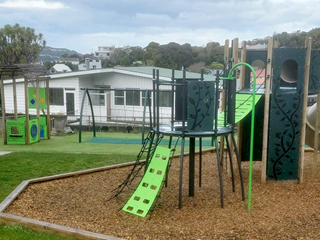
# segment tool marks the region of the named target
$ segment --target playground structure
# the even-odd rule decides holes
[[[41,65],[25,64],[16,64],[2,67],[0,70],[0,75],[2,86],[4,86],[6,80],[11,80],[13,88],[13,98],[12,98],[14,109],[13,117],[7,116],[5,104],[5,94],[4,87],[1,88],[2,106],[2,112],[4,131],[3,129],[4,139],[4,144],[15,144],[22,145],[26,144],[28,145],[40,141],[40,139],[50,139],[50,118],[49,95],[49,78],[46,74],[47,71]],[[18,97],[16,88],[17,78],[22,78],[22,84],[24,84],[24,90],[25,104],[24,115],[19,115],[17,104],[17,99]],[[36,109],[36,115],[31,115],[29,109]],[[44,83],[46,88],[40,88],[40,82]],[[39,114],[42,109],[43,115]]]
[[[229,58],[229,48],[225,48],[225,62],[224,77],[217,76],[215,84],[198,79],[175,79],[173,73],[171,82],[160,82],[158,70],[153,79],[153,128],[142,149],[148,149],[144,176],[135,192],[124,207],[123,210],[139,216],[145,216],[159,196],[163,185],[167,185],[167,177],[170,167],[170,159],[166,171],[152,168],[148,165],[161,158],[159,153],[154,157],[157,147],[164,136],[170,136],[168,149],[172,149],[172,137],[181,138],[180,176],[179,191],[179,208],[182,208],[182,171],[184,167],[184,142],[186,137],[190,138],[189,156],[189,198],[194,196],[194,149],[195,138],[199,137],[200,150],[199,155],[199,184],[201,188],[201,137],[210,137],[214,138],[220,185],[220,203],[223,208],[223,191],[221,169],[221,156],[224,150],[224,141],[226,141],[229,159],[228,168],[234,189],[232,151],[234,147],[240,172],[240,178],[243,201],[245,199],[243,187],[240,156],[234,136],[235,123],[239,123],[238,142],[240,146],[242,161],[249,155],[250,161],[248,207],[250,209],[251,192],[252,160],[262,160],[261,179],[264,183],[267,179],[284,180],[296,179],[303,183],[304,149],[305,139],[309,137],[306,133],[307,113],[307,96],[319,91],[319,75],[316,71],[317,67],[312,67],[310,75],[310,65],[317,64],[317,51],[311,51],[311,39],[307,38],[305,49],[282,49],[273,47],[273,38],[268,41],[268,51],[246,51],[244,42],[241,59],[252,64],[255,60],[259,60],[266,64],[266,72],[265,80],[256,91],[255,72],[248,63],[238,63],[238,39],[233,40],[232,54]],[[162,85],[170,85],[176,105],[172,105],[172,116],[171,125],[163,126],[158,123],[159,113],[157,106],[157,93]],[[143,167],[138,157],[137,162],[126,180],[116,189],[114,196],[118,196],[125,187],[130,184]],[[222,113],[218,114],[219,80],[226,80],[223,86]],[[236,92],[236,86],[235,81],[229,81],[237,78],[237,73],[232,78],[233,70],[243,65],[240,76],[240,91]],[[152,198],[144,199],[143,188],[149,188],[154,187],[155,192]],[[150,172],[160,173],[155,184],[151,181]],[[260,99],[264,100],[263,112],[259,108],[256,114],[255,109]],[[250,98],[252,109],[244,111],[241,106],[248,104]],[[249,67],[253,75],[253,80],[250,84],[250,72],[245,72],[245,67]],[[250,135],[251,142],[244,141],[242,137]],[[171,156],[167,153],[161,156],[166,160]],[[261,155],[256,158],[253,149]],[[254,122],[254,117],[258,117],[259,121]],[[219,149],[218,136],[220,136],[220,151]],[[247,99],[244,95],[241,94],[250,94]],[[255,99],[255,93],[261,96]],[[231,145],[228,139],[231,135]],[[228,39],[225,46],[229,46]],[[319,121],[314,119],[313,124]],[[249,121],[249,126],[244,127]],[[309,85],[309,79],[313,83]],[[313,57],[311,63],[311,52]],[[136,192],[140,193],[138,198]],[[144,204],[140,203],[145,200]],[[246,116],[250,112],[250,116]]]
[[[213,116],[214,121],[203,120],[206,124],[198,125],[203,131],[199,131],[199,129],[194,129],[205,135],[208,132],[205,127],[208,127],[209,132],[212,131],[210,137],[213,133],[214,141],[216,143],[217,131],[212,131],[218,129],[219,125],[223,127],[224,122],[229,123],[231,120],[235,123],[240,124],[238,135],[238,141],[233,141],[226,137],[220,139],[220,145],[215,145],[215,154],[220,154],[220,159],[222,159],[220,152],[217,148],[224,150],[224,145],[221,143],[224,140],[227,144],[229,140],[229,146],[231,141],[238,143],[238,147],[242,148],[238,155],[241,155],[238,159],[246,160],[251,153],[259,155],[265,165],[262,165],[262,182],[268,179],[272,180],[274,166],[278,173],[280,170],[281,174],[277,175],[277,180],[296,179],[300,182],[303,181],[303,161],[301,165],[301,149],[304,150],[305,138],[307,143],[308,137],[316,135],[317,130],[313,130],[308,134],[308,132],[302,133],[306,123],[317,128],[318,120],[314,120],[314,113],[319,113],[320,111],[316,111],[318,105],[311,108],[308,111],[306,107],[306,99],[308,94],[313,94],[319,90],[316,88],[309,86],[309,89],[305,86],[313,74],[313,80],[316,80],[317,74],[312,72],[313,61],[308,62],[308,53],[313,53],[310,40],[307,41],[307,49],[299,49],[297,57],[298,61],[295,60],[294,51],[290,52],[291,49],[277,49],[272,47],[273,42],[271,38],[268,45],[267,58],[262,58],[266,60],[267,71],[266,71],[266,79],[263,85],[265,86],[258,88],[257,92],[249,87],[237,92],[233,89],[233,95],[230,88],[235,87],[229,76],[225,76],[226,78],[224,84],[226,87],[222,90],[223,95],[227,97],[224,98],[222,106],[226,106],[225,111],[219,114],[216,113],[216,102],[211,110],[212,105],[208,106],[205,104],[209,102],[209,99],[204,99],[204,109],[210,109],[209,111],[214,113],[212,116],[203,115],[207,120]],[[115,193],[119,193],[133,181],[131,177],[137,178],[139,174],[138,170],[140,168],[140,174],[144,172],[142,180],[137,188],[136,191],[122,209],[125,211],[136,214],[135,215],[144,216],[154,209],[157,200],[160,197],[160,190],[169,183],[167,182],[167,175],[170,169],[170,155],[173,154],[175,148],[172,139],[182,133],[183,121],[179,120],[180,122],[173,125],[174,128],[170,126],[154,125],[147,137],[146,137],[141,152],[150,152],[146,162],[140,161],[139,155],[137,161],[128,177],[116,190]],[[216,218],[212,218],[208,221],[210,225],[214,225],[214,231],[217,231],[215,223],[218,218],[219,223],[223,216],[226,222],[228,221],[232,223],[230,225],[226,225],[234,227],[234,222],[238,220],[233,218],[236,213],[241,218],[241,225],[255,214],[259,215],[251,223],[255,223],[263,219],[270,219],[271,221],[267,222],[268,224],[263,223],[263,226],[274,227],[278,224],[278,221],[275,222],[274,219],[279,217],[279,211],[283,211],[283,214],[296,212],[291,210],[294,209],[288,202],[294,202],[294,204],[302,206],[306,204],[299,203],[311,197],[305,185],[302,194],[300,189],[300,196],[295,196],[295,194],[287,193],[290,190],[294,191],[295,188],[283,188],[283,185],[280,184],[269,184],[264,187],[260,187],[259,191],[264,196],[257,201],[259,205],[259,209],[253,211],[250,214],[244,211],[240,212],[244,215],[239,214],[235,208],[230,208],[228,211],[214,211],[218,209],[205,209],[206,212],[211,211],[209,215],[218,213]],[[189,130],[189,123],[192,129],[195,121],[191,114],[195,115],[198,110],[194,112],[191,112],[193,109],[180,107],[184,102],[186,105],[194,106],[188,96],[186,101],[175,102],[181,111],[181,118],[185,117],[185,130]],[[186,87],[185,91],[188,92],[190,90],[191,94],[194,90],[192,85],[193,83],[211,84],[200,79],[190,80],[185,79],[185,85],[183,84],[183,80],[172,87],[181,87],[180,90],[183,91],[183,86],[188,86],[190,81],[190,89]],[[66,227],[58,227],[50,223],[40,223],[37,229],[44,231],[52,231],[52,229],[63,234],[67,231]],[[159,145],[159,142],[166,134],[171,137],[169,134],[176,132],[177,134],[172,136],[171,147],[154,147]],[[270,192],[276,190],[270,185],[275,185],[279,195],[284,196],[284,198],[288,198],[282,201],[280,206],[289,208],[270,208],[279,205],[278,199],[274,199],[274,197],[270,197]],[[255,152],[249,151],[249,148],[245,147],[248,138],[248,134],[251,135],[253,133],[255,141],[254,143]],[[225,58],[227,65],[236,66],[236,62],[239,62],[235,59],[238,54]],[[284,215],[283,219],[290,219],[286,223],[288,226],[294,225],[294,228],[300,229],[301,225],[294,224],[292,221],[293,218]],[[136,218],[125,218],[126,222],[120,213],[119,222],[125,222],[126,226],[131,219],[133,219],[135,227],[136,226]],[[283,86],[281,82],[283,78],[286,79],[288,84],[294,84],[293,78],[297,76],[297,82],[294,87],[293,85]],[[254,102],[246,110],[244,109],[253,99],[250,93],[254,92],[258,94]],[[30,182],[48,181],[59,177],[56,176],[47,177],[45,179],[31,180]],[[193,138],[199,137],[199,135],[193,136],[194,132],[186,131],[184,138]],[[1,206],[0,206],[0,217],[22,223],[20,218],[18,220],[9,217],[4,214],[1,216]],[[226,125],[230,134],[227,135],[232,138],[232,133],[235,131],[234,125]],[[287,62],[283,72],[281,66],[288,60],[292,59],[298,63],[297,65]],[[232,178],[232,161],[228,161],[228,172]],[[249,125],[249,128],[245,125],[247,121],[252,121],[252,116],[255,116],[257,121]],[[16,196],[25,189],[27,183],[21,185],[19,191],[15,191]],[[68,229],[71,234],[80,234],[82,232],[77,229]],[[79,173],[62,174],[60,178],[65,178],[66,176],[78,176]],[[277,156],[280,160],[275,164],[271,161],[272,155]],[[232,52],[239,52],[236,50],[238,42],[234,39]],[[278,110],[281,112],[281,108],[289,117],[280,117]],[[152,117],[153,123],[157,122],[156,108]],[[244,75],[244,69],[240,72],[240,79],[245,83],[246,78],[241,78]],[[199,221],[201,218],[188,219],[192,224],[197,224],[194,222]],[[157,74],[154,74],[155,92],[157,89]],[[281,135],[278,134],[278,129],[269,129],[275,125],[281,129]],[[194,153],[190,145],[190,159],[194,159]],[[196,210],[197,211],[201,209],[191,205],[189,205],[191,207],[186,210]],[[275,68],[279,67],[277,75],[280,72],[280,76],[277,77],[275,81]],[[298,152],[297,162],[292,163],[291,160]],[[216,83],[210,86],[211,90],[213,86],[213,93],[217,90]],[[281,148],[284,147],[287,150],[290,150],[284,156]],[[261,227],[258,230],[254,224],[249,224],[257,229],[258,235],[261,234]],[[11,196],[7,201],[5,207],[9,206],[9,200],[12,202],[13,197]],[[162,218],[160,221],[163,226],[167,222],[163,221],[163,215],[157,217]],[[289,58],[283,57],[280,60],[275,59],[279,57],[277,54],[280,53],[280,56],[287,56]],[[288,173],[292,169],[297,172],[297,175]],[[251,106],[256,106],[254,114],[250,114],[252,112]],[[228,118],[229,112],[234,112],[234,120],[232,120],[232,114]],[[202,114],[203,108],[198,112],[198,116],[203,117]],[[291,108],[297,110],[294,114],[291,109],[291,112],[287,113]],[[296,203],[294,198],[299,197],[300,202]],[[178,211],[171,210],[172,215],[177,214]],[[277,168],[279,163],[281,166],[285,166],[279,170]],[[250,86],[250,79],[248,80],[248,85],[243,84],[242,86]],[[35,228],[32,221],[28,226]],[[252,54],[248,51],[246,52],[247,56],[252,56]],[[294,120],[298,119],[300,122],[298,126]],[[89,239],[88,231],[81,234],[86,235]],[[144,224],[151,224],[154,221],[144,222]],[[163,228],[163,231],[168,232],[172,230]],[[295,133],[294,140],[289,135]],[[200,148],[199,161],[201,161],[201,148]],[[311,215],[314,215],[314,211],[310,211],[309,218]],[[176,215],[173,218],[175,221],[182,218],[176,218]],[[226,233],[230,234],[229,229],[225,229]],[[148,193],[146,191],[141,191],[148,187]],[[230,215],[222,215],[229,211]],[[250,127],[254,127],[254,132],[251,131]],[[292,146],[288,149],[287,142]],[[217,168],[222,168],[218,162]],[[140,202],[137,205],[133,205],[132,203]],[[281,149],[277,151],[275,147],[279,147]],[[309,210],[310,205],[304,207]],[[187,217],[187,215],[178,215],[182,217]],[[308,182],[309,191],[310,191],[310,182]],[[287,238],[289,235],[280,235]],[[271,124],[264,125],[267,118],[267,123]],[[254,155],[253,160],[258,160]],[[280,233],[283,229],[281,228],[278,229]],[[177,94],[177,91],[173,91],[173,94]],[[154,98],[152,100],[156,102],[157,98]],[[264,201],[270,201],[267,205]],[[271,216],[269,215],[275,212],[277,213]],[[115,219],[111,219],[114,225]],[[153,232],[150,229],[147,229],[148,232]],[[72,226],[77,225],[76,227],[80,226],[77,223]],[[287,50],[289,53],[281,52]],[[310,75],[308,69],[310,64]],[[262,226],[261,222],[258,223],[259,226]],[[244,234],[243,238],[249,236]],[[274,95],[274,91],[277,91],[277,94]],[[247,115],[244,114],[245,111],[248,112]],[[286,155],[291,156],[291,158],[286,157]],[[261,215],[263,211],[266,215]],[[242,51],[242,60],[244,51]],[[82,171],[87,174],[88,171]],[[200,177],[199,184],[202,181]],[[99,208],[99,214],[102,215]],[[165,216],[171,216],[171,213]],[[274,225],[268,225],[274,222]],[[264,106],[265,102],[269,103]],[[298,70],[298,74],[296,74],[296,70]],[[161,83],[159,83],[159,91]],[[304,84],[303,88],[300,84]],[[183,110],[186,114],[182,114]],[[311,186],[316,187],[317,184]],[[184,236],[188,236],[188,232]],[[198,103],[203,106],[203,103]],[[178,115],[175,113],[172,116]],[[311,206],[316,206],[317,203]],[[238,231],[239,227],[235,228]],[[266,232],[271,232],[266,229]],[[311,228],[305,231],[310,231]],[[180,163],[182,155],[180,156]],[[189,163],[193,164],[191,160]],[[263,53],[265,57],[266,53]],[[251,64],[251,61],[247,62]],[[272,69],[274,70],[272,75]],[[314,140],[317,141],[317,137]],[[237,147],[237,145],[231,148]],[[301,197],[305,195],[305,198]],[[299,211],[296,211],[300,215]],[[263,216],[269,216],[265,218]],[[318,218],[316,224],[318,224]],[[101,226],[101,222],[98,223]],[[230,238],[230,235],[226,237]],[[87,221],[88,217],[85,218]],[[276,230],[274,233],[277,234]],[[294,103],[296,107],[293,106]],[[319,146],[316,144],[314,146]],[[198,203],[203,203],[200,201]],[[273,134],[275,132],[275,136]],[[101,192],[101,188],[99,190]]]

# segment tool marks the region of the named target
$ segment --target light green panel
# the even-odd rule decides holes
[[[237,123],[239,122],[249,114],[252,110],[252,95],[250,94],[236,94],[235,119],[235,123]],[[218,124],[219,126],[223,126],[224,122],[224,111],[220,113],[218,117]],[[256,95],[255,98],[255,105],[256,105],[262,96],[263,95]]]
[[[22,145],[26,144],[25,131],[25,122],[23,121],[8,120],[6,121],[7,139],[7,144]]]
[[[122,210],[133,214],[141,217],[145,217],[148,213],[157,196],[163,182],[163,179],[165,175],[168,164],[169,159],[171,150],[168,148],[160,147],[158,146],[155,151],[146,172],[137,188]]]
[[[37,98],[36,89],[35,87],[29,87],[28,90],[28,96],[29,108],[31,109],[35,109],[37,108],[37,104],[36,102]],[[46,109],[46,95],[45,88],[39,88],[39,93],[40,105],[40,109]]]

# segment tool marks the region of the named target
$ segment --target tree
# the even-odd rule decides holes
[[[111,53],[110,58],[111,62],[115,65],[119,64],[119,62],[121,57],[122,49],[120,48],[115,48]]]
[[[44,68],[48,70],[56,64],[56,62],[52,62],[48,61],[46,63],[45,61],[43,65],[44,67]]]
[[[201,73],[201,70],[205,68],[205,63],[203,62],[200,62],[193,64],[188,67],[188,71],[192,72]]]
[[[45,47],[46,43],[41,33],[37,34],[33,28],[26,27],[22,27],[18,24],[13,25],[15,26],[7,25],[0,29],[0,66],[13,64],[30,63],[34,63],[37,61],[40,51]]]
[[[224,65],[220,63],[216,62],[212,62],[209,67],[209,68],[214,69],[223,69],[224,67]]]

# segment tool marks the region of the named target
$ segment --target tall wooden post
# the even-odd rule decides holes
[[[243,123],[241,120],[238,124],[238,148],[240,157],[241,159],[242,153],[242,131]],[[243,89],[245,85],[245,78],[246,66],[242,65],[241,67],[240,78],[240,89]],[[241,60],[239,61],[243,62],[246,62],[246,41],[243,41],[242,43]],[[232,141],[228,141],[231,143],[232,143]]]
[[[25,126],[26,140],[26,144],[29,145],[30,145],[30,139],[29,122],[29,111],[28,94],[28,80],[25,76],[24,78],[24,82],[25,98]]]
[[[49,93],[49,78],[46,78],[46,100],[47,116],[47,135],[49,140],[51,137],[51,127],[50,114],[50,110]]]
[[[302,115],[301,134],[300,138],[299,155],[299,183],[303,183],[303,179],[304,159],[304,147],[305,143],[306,127],[306,118],[307,106],[308,92],[309,86],[310,68],[311,50],[312,44],[312,40],[309,36],[306,40],[306,58],[304,70],[304,85],[303,102]]]
[[[228,69],[229,61],[229,50],[230,52],[229,45],[229,39],[225,40],[224,51],[224,61],[225,71],[229,70]],[[220,137],[220,149],[221,163],[223,162],[224,145],[224,138],[222,137]],[[223,87],[221,94],[221,110],[224,111],[225,109],[225,90]],[[225,75],[228,73],[224,73]]]
[[[39,83],[39,79],[36,79],[36,101],[37,105],[36,103],[37,111],[38,127],[38,132],[39,140],[37,141],[40,141],[40,92]]]
[[[12,81],[13,83],[13,95],[14,111],[14,119],[17,120],[18,118],[17,102],[17,97],[16,84],[16,80],[14,76],[13,77]]]
[[[261,182],[264,183],[266,182],[267,152],[268,139],[269,121],[269,117],[270,97],[270,93],[272,74],[272,66],[273,46],[273,38],[269,38],[268,42],[267,59],[266,73],[265,86],[265,93],[264,114],[264,118],[263,133],[262,154],[262,161],[261,178]]]
[[[3,131],[3,135],[4,143],[6,146],[7,142],[7,136],[6,121],[6,117],[5,100],[5,96],[4,85],[4,81],[2,77],[1,79],[1,102],[2,106],[1,107],[2,111]]]
[[[232,49],[233,47],[232,58],[232,67],[237,64],[239,59],[238,58],[238,54],[239,48],[238,50],[239,44],[239,39],[237,38],[236,37],[233,41],[233,45]],[[229,136],[230,138],[229,142],[230,144],[230,148],[233,149],[234,149],[233,142],[232,140],[231,142],[231,135]],[[237,68],[235,72],[236,74],[236,82],[237,80]],[[234,94],[234,99],[236,96],[236,94]],[[233,154],[233,150],[232,149],[232,154]],[[230,177],[230,172],[229,175]],[[239,147],[239,144],[238,145]],[[241,155],[241,152],[240,153]]]
[[[316,120],[314,138],[314,147],[313,160],[312,173],[313,177],[315,177],[317,176],[318,162],[318,151],[319,137],[320,113],[320,94],[318,91],[317,97],[317,101],[316,116]]]

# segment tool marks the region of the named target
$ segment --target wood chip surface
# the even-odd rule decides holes
[[[225,169],[223,175],[225,208],[220,208],[219,184],[216,159],[215,154],[208,153],[203,156],[203,166],[202,187],[198,187],[198,156],[196,161],[195,197],[188,197],[188,176],[189,158],[185,157],[184,165],[183,194],[183,208],[178,210],[179,158],[173,160],[169,175],[168,187],[163,189],[151,219],[149,217],[143,218],[119,211],[133,192],[139,181],[139,178],[132,184],[131,189],[124,192],[120,198],[107,201],[112,195],[111,190],[117,187],[126,177],[132,167],[116,169],[30,185],[6,211],[8,213],[66,226],[127,239],[193,239],[197,240],[212,239],[320,239],[320,175],[313,179],[311,173],[312,153],[305,153],[305,160],[304,183],[299,185],[297,181],[269,181],[265,184],[261,184],[261,162],[254,162],[252,193],[252,207],[250,211],[247,210],[247,201],[241,201],[240,181],[237,166],[235,166],[236,192],[232,192],[232,183]],[[249,162],[242,163],[245,186],[245,193],[247,198]]]

